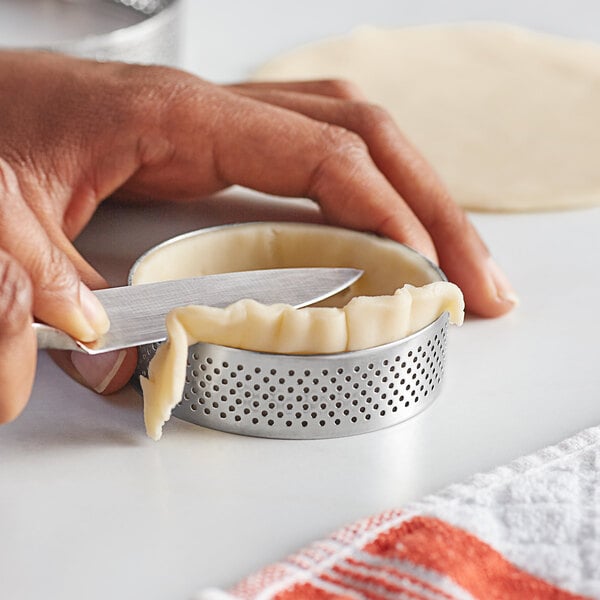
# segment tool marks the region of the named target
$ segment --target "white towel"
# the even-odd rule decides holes
[[[523,600],[571,600],[577,598],[600,598],[600,426],[585,431],[556,445],[459,484],[451,485],[441,492],[398,510],[391,510],[356,523],[282,561],[249,577],[227,592],[214,589],[201,592],[197,600],[309,600],[392,600],[514,599]]]

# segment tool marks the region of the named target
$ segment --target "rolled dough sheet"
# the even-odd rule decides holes
[[[457,203],[469,209],[487,211],[530,211],[574,208],[600,204],[600,45],[535,32],[507,25],[487,23],[425,26],[391,30],[363,27],[346,36],[302,47],[267,63],[255,75],[259,80],[286,80],[316,78],[345,78],[357,83],[370,100],[387,108],[402,129],[439,172]]]

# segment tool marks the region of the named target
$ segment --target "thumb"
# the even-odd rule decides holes
[[[70,376],[83,385],[101,394],[110,394],[117,391],[127,385],[135,369],[137,362],[137,350],[132,348],[94,355],[90,355],[80,352],[49,351],[50,355],[56,364]],[[75,267],[83,281],[92,289],[99,289],[108,287],[108,283],[81,255],[66,237],[57,233],[53,235],[54,243],[59,246]]]

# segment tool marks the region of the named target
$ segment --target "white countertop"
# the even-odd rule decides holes
[[[600,422],[600,375],[596,317],[600,299],[598,280],[600,209],[526,215],[476,215],[472,217],[498,260],[510,276],[522,301],[514,313],[497,321],[469,319],[463,328],[450,331],[448,372],[442,393],[434,406],[410,422],[379,432],[344,439],[300,442],[247,438],[203,429],[174,419],[166,427],[162,442],[154,443],[144,435],[140,398],[130,389],[104,399],[70,381],[44,354],[40,354],[35,389],[27,409],[16,422],[0,428],[0,596],[14,600],[44,598],[67,600],[118,598],[153,600],[187,598],[204,586],[223,587],[354,520],[411,501],[476,472],[486,470]],[[593,2],[555,2],[551,13],[544,2],[504,2],[484,10],[476,0],[452,3],[452,14],[444,2],[396,3],[374,0],[352,9],[347,1],[288,3],[263,0],[250,3],[188,3],[186,67],[218,80],[240,78],[272,53],[320,36],[342,31],[365,21],[389,25],[478,18],[503,19],[565,34],[588,36],[600,17],[600,8]],[[237,192],[228,196],[185,205],[138,208],[104,206],[80,240],[80,248],[114,284],[122,283],[129,265],[144,249],[174,234],[206,225],[237,220],[316,218],[314,208],[305,201],[276,201]]]

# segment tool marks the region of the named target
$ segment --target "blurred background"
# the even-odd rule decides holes
[[[215,81],[226,81],[246,78],[261,64],[276,54],[308,42],[328,36],[346,33],[355,27],[366,24],[392,28],[416,24],[473,21],[504,21],[554,33],[600,41],[600,3],[595,0],[462,0],[355,0],[351,2],[340,0],[305,0],[301,2],[283,2],[279,0],[224,0],[220,1],[182,0],[182,29],[183,39],[181,60],[184,67]],[[395,58],[390,57],[389,69],[393,71]]]
[[[600,3],[594,0],[505,0],[501,1],[457,0],[450,2],[443,0],[361,0],[350,2],[339,0],[305,0],[301,2],[283,2],[279,0],[92,0],[0,0],[0,46],[53,46],[64,51],[96,57],[177,64],[217,83],[247,78],[261,64],[276,54],[308,42],[328,36],[342,34],[362,24],[392,27],[429,23],[472,21],[503,21],[554,33],[600,41]],[[394,58],[390,57],[390,70],[394,69]]]

